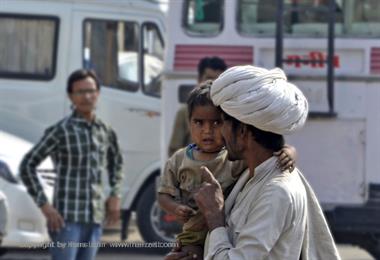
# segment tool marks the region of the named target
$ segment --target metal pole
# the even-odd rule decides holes
[[[328,36],[328,54],[327,61],[328,59],[327,74],[327,96],[329,108],[329,113],[332,114],[334,113],[334,42],[335,34],[334,30],[335,20],[335,8],[336,8],[334,0],[330,0],[329,3]]]
[[[277,0],[276,20],[276,44],[275,49],[276,47],[275,63],[276,67],[282,68],[283,62],[283,20],[284,4],[283,0]]]

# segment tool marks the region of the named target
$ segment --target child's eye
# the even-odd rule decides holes
[[[194,123],[197,125],[201,125],[202,124],[202,120],[194,120]]]
[[[221,121],[219,120],[217,120],[213,122],[214,127],[215,126],[219,126],[221,123]]]

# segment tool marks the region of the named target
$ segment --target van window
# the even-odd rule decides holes
[[[97,73],[102,85],[107,87],[130,91],[137,91],[139,87],[139,28],[136,22],[131,22],[100,20],[87,19],[84,23],[84,35],[83,58],[84,68],[92,69]]]
[[[58,28],[58,19],[55,17],[33,16],[9,15],[1,14],[0,19],[0,77],[7,78],[38,79],[36,80],[49,80],[53,78],[55,74],[56,62],[56,55]]]
[[[161,92],[162,73],[164,65],[163,59],[164,53],[164,46],[163,42],[162,37],[158,28],[154,23],[144,23],[142,29],[143,27],[143,64],[144,62],[143,81],[144,79],[143,89],[146,94],[154,96],[160,96]]]
[[[218,34],[222,29],[224,2],[223,0],[186,0],[184,7],[184,19],[183,24],[185,29],[188,33],[197,35],[206,36],[212,36]]]

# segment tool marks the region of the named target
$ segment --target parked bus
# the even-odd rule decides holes
[[[379,158],[380,130],[380,1],[374,0],[201,0],[177,0],[169,3],[165,60],[165,71],[162,93],[162,139],[161,154],[166,155],[176,112],[181,103],[185,102],[187,93],[196,83],[196,66],[199,60],[205,56],[218,56],[224,59],[229,66],[241,64],[251,64],[267,68],[282,66],[290,80],[300,87],[309,100],[310,114],[304,129],[294,135],[286,137],[288,143],[296,146],[299,156],[297,163],[312,185],[324,209],[332,231],[337,242],[355,244],[365,249],[380,260],[380,162]]]
[[[128,220],[131,212],[136,211],[140,232],[145,240],[150,241],[162,240],[152,222],[160,221],[149,216],[152,210],[158,217],[157,208],[152,209],[155,201],[154,181],[160,170],[159,140],[160,108],[160,80],[163,67],[164,37],[164,15],[160,8],[158,1],[110,0],[0,0],[0,130],[7,132],[33,143],[37,142],[46,128],[71,113],[69,100],[66,96],[66,81],[71,72],[79,68],[87,68],[94,69],[100,78],[102,87],[97,114],[117,132],[125,160],[124,170],[125,174],[122,196],[123,239],[126,237]],[[19,232],[25,239],[33,237],[33,242],[46,242],[47,236],[46,227],[26,216],[23,220],[28,225],[18,225],[16,230],[10,230],[3,241],[3,246],[17,246],[20,241],[12,240],[12,231]],[[9,210],[18,206],[10,205]]]

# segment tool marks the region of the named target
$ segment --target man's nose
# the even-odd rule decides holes
[[[85,92],[83,95],[84,98],[89,100],[92,99],[93,95],[93,94],[89,92]]]

